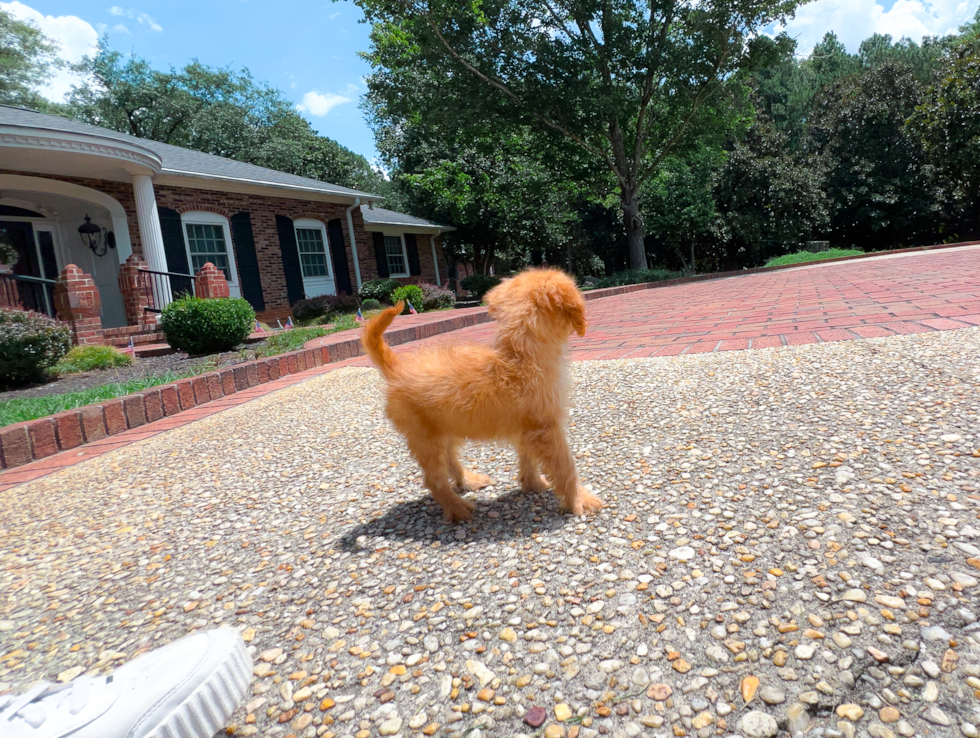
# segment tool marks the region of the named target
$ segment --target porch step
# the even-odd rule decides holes
[[[147,344],[151,344],[165,342],[165,335],[161,332],[148,332],[144,333],[137,333],[121,336],[106,337],[106,344],[118,347],[127,347],[132,339],[133,346],[139,346]]]
[[[166,355],[176,352],[169,344],[165,343],[136,344],[134,340],[134,346],[136,357],[152,357]]]
[[[151,333],[157,330],[156,326],[152,324],[142,324],[138,325],[125,326],[105,329],[103,334],[107,338],[112,338],[124,336],[128,338],[129,336],[144,333]]]

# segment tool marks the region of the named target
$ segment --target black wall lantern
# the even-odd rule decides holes
[[[113,232],[92,223],[90,217],[86,214],[84,223],[78,228],[78,232],[82,241],[83,245],[91,249],[96,256],[104,256],[110,248],[115,249],[115,238]]]

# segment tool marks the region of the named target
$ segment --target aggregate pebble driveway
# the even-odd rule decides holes
[[[225,623],[241,630],[254,654],[256,679],[228,731],[244,736],[568,736],[765,736],[807,730],[806,736],[976,736],[980,715],[980,520],[980,327],[926,334],[738,352],[575,364],[576,401],[570,434],[582,477],[609,505],[591,520],[561,515],[552,495],[524,495],[515,488],[516,459],[508,448],[470,447],[463,458],[499,481],[481,494],[472,524],[447,526],[421,489],[420,475],[383,416],[375,371],[351,367],[327,374],[0,494],[0,690],[23,691],[31,681],[106,672],[139,652],[199,629]]]

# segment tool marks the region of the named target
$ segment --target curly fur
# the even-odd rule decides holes
[[[519,453],[519,482],[526,492],[545,492],[550,484],[538,471],[544,470],[563,506],[577,516],[597,512],[604,504],[581,486],[565,434],[570,383],[565,352],[571,333],[586,334],[585,301],[570,276],[556,269],[532,269],[506,280],[487,294],[488,310],[498,323],[493,346],[457,345],[395,356],[382,335],[403,307],[399,305],[386,310],[365,325],[362,340],[367,352],[386,380],[387,416],[406,440],[410,451],[423,470],[425,484],[449,521],[471,519],[474,503],[459,496],[459,491],[476,490],[493,483],[489,477],[462,468],[456,450],[463,439],[510,442]]]

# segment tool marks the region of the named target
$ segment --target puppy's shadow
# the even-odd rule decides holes
[[[554,531],[576,523],[578,519],[561,511],[556,497],[551,493],[527,493],[515,488],[491,499],[477,493],[475,500],[477,504],[472,520],[454,524],[446,523],[442,517],[441,508],[424,492],[417,499],[390,505],[382,515],[347,531],[339,539],[339,549],[350,552],[372,550],[382,542],[410,540],[423,543],[439,542],[444,547],[458,546],[481,541],[503,541],[529,537],[533,534]]]

